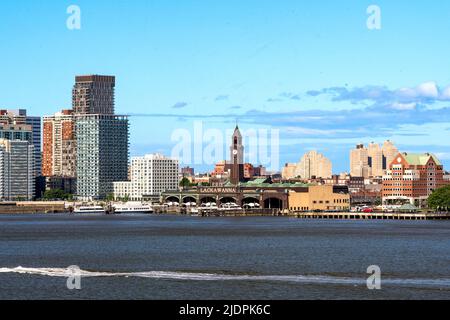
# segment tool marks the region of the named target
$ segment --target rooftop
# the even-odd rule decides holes
[[[438,158],[433,154],[431,153],[404,153],[402,154],[408,163],[412,165],[426,165],[430,158],[431,157],[437,165],[442,165]]]

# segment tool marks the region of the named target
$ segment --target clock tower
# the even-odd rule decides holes
[[[231,162],[230,160],[231,168],[231,176],[230,180],[232,184],[236,185],[244,179],[244,148],[242,144],[242,136],[237,125],[232,137],[232,144],[230,148]]]

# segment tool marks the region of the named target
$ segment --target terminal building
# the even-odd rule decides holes
[[[242,208],[251,208],[298,211],[312,211],[316,210],[331,211],[348,211],[350,204],[350,198],[348,186],[319,185],[305,184],[300,182],[292,183],[272,183],[272,179],[266,177],[249,180],[245,178],[244,169],[242,137],[237,126],[232,137],[230,152],[231,162],[222,164],[229,166],[229,180],[212,184],[212,186],[199,186],[188,189],[179,189],[163,192],[160,199],[161,203],[195,204],[200,207],[209,204],[213,204],[219,208],[227,204],[233,203]]]
[[[198,207],[210,203],[214,203],[219,208],[224,205],[230,203],[234,203],[243,208],[254,207],[265,209],[289,210],[295,212],[302,212],[319,210],[322,211],[348,211],[350,207],[350,196],[347,186],[317,185],[310,185],[299,183],[282,183],[278,184],[268,182],[267,179],[257,179],[237,185],[227,184],[221,187],[197,187],[190,190],[176,191],[169,191],[162,193],[161,202],[166,203],[178,203],[181,205],[189,203],[196,203]]]

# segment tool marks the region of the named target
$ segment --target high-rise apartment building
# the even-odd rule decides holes
[[[26,109],[17,109],[13,110],[0,110],[0,138],[28,141],[34,146],[34,162],[35,164],[34,173],[36,177],[41,175],[41,118],[34,116],[28,116]]]
[[[389,169],[389,167],[392,162],[396,157],[398,155],[399,151],[395,146],[390,140],[386,140],[388,141],[385,141],[382,147],[384,165],[384,169]]]
[[[292,179],[297,178],[306,179],[310,179],[314,177],[319,178],[332,178],[332,162],[322,154],[315,151],[309,151],[303,155],[299,163],[287,163],[282,171],[282,179]]]
[[[382,177],[389,165],[398,154],[398,150],[391,141],[388,140],[384,142],[382,148],[380,145],[373,142],[369,144],[368,149],[362,144],[358,144],[355,149],[350,151],[350,172],[351,176],[368,178],[371,177]]]
[[[162,192],[178,190],[179,186],[179,162],[178,160],[166,157],[160,154],[152,154],[141,157],[133,157],[131,161],[131,181],[114,182],[114,195],[115,199],[128,198],[133,201],[139,201],[149,197],[160,196]]]
[[[115,76],[90,75],[86,75],[84,76],[76,76],[72,94],[72,100],[73,110],[76,115],[87,114],[114,114],[115,92]]]
[[[128,155],[129,145],[128,126],[129,124],[126,116],[99,114],[89,115],[91,114],[76,116],[75,124],[76,140],[76,159],[77,197],[82,200],[102,199],[113,193],[113,182],[120,181],[126,181],[128,177]]]
[[[373,142],[371,143],[370,143],[367,150],[369,159],[369,165],[371,169],[371,175],[376,177],[380,177],[384,175],[384,170],[386,167],[384,163],[383,151],[379,144]]]
[[[371,169],[369,165],[369,160],[368,149],[362,144],[358,144],[355,149],[351,150],[350,155],[350,172],[351,176],[363,177],[368,178],[371,174]]]
[[[42,172],[45,177],[61,177],[74,178],[76,175],[76,147],[74,118],[72,114],[72,110],[63,110],[54,115],[44,117],[43,124],[43,147]]]
[[[331,161],[322,154],[321,154],[316,151],[309,151],[303,156],[300,162],[297,166],[295,171],[295,175],[300,177],[303,179],[311,179],[312,177],[323,178],[332,178],[332,165]]]
[[[73,99],[72,103],[75,120],[76,158],[77,197],[82,200],[101,199],[113,193],[113,182],[128,180],[129,124],[127,117],[114,114],[115,104],[115,76],[87,75],[85,76],[76,76],[72,94]]]
[[[9,201],[16,200],[32,200],[35,194],[35,175],[34,171],[35,167],[34,162],[34,146],[27,141],[16,140],[0,139],[0,200],[5,200]]]
[[[385,176],[383,178],[383,184],[382,193],[384,205],[400,205],[405,202],[421,206],[433,191],[449,183],[443,179],[444,172],[442,164],[434,154],[428,153],[423,154],[403,153],[399,153],[390,164]]]

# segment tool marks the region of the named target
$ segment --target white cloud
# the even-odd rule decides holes
[[[417,91],[411,88],[402,88],[398,90],[397,91],[397,96],[404,99],[413,99],[417,97]]]
[[[450,160],[450,152],[439,152],[437,153],[434,154],[439,158],[437,159],[444,160]]]
[[[413,103],[393,103],[391,106],[392,109],[399,110],[414,110],[416,107],[416,103],[412,102]]]
[[[441,95],[441,99],[444,100],[450,100],[450,86],[448,86],[442,91]]]
[[[425,82],[416,87],[416,91],[418,96],[426,98],[437,98],[439,95],[439,90],[436,83],[434,82]]]

